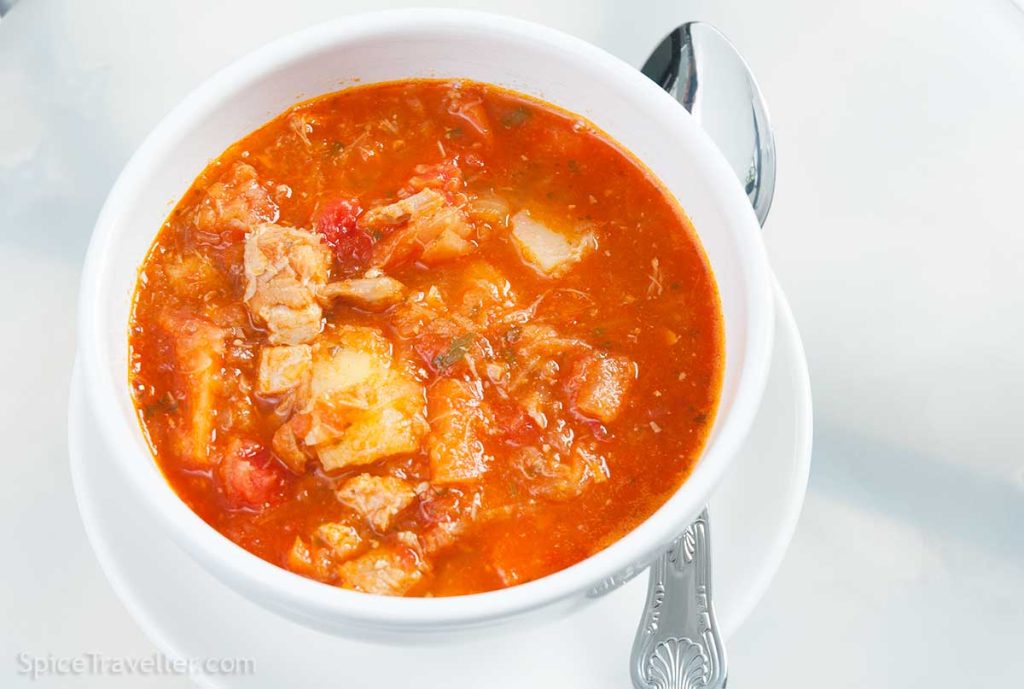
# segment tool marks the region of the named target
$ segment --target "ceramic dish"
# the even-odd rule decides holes
[[[773,312],[769,272],[758,225],[739,184],[713,144],[673,99],[626,64],[586,43],[547,28],[503,17],[452,11],[424,10],[369,14],[324,25],[278,41],[242,59],[197,89],[154,130],[129,162],[107,200],[94,232],[84,269],[80,306],[80,363],[86,389],[101,431],[131,487],[162,529],[203,567],[256,603],[323,630],[393,639],[418,638],[424,632],[456,632],[520,618],[532,611],[556,612],[580,603],[601,582],[622,572],[640,570],[703,506],[740,448],[758,407],[771,355]],[[206,163],[231,143],[294,103],[354,83],[369,83],[414,77],[461,77],[492,83],[532,95],[584,116],[633,152],[675,194],[695,225],[714,272],[722,300],[726,345],[726,367],[718,416],[704,453],[688,481],[654,515],[613,545],[574,566],[527,584],[475,595],[432,599],[395,599],[355,593],[306,580],[258,559],[211,529],[179,500],[159,472],[139,427],[127,383],[127,323],[137,268],[171,205]]]

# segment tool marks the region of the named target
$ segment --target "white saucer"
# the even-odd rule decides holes
[[[512,631],[492,632],[456,646],[392,647],[337,638],[301,627],[257,606],[222,585],[162,535],[137,502],[103,446],[76,371],[72,384],[69,413],[69,445],[74,485],[88,538],[116,593],[154,644],[168,656],[185,659],[248,658],[254,661],[253,675],[194,677],[201,685],[211,687],[286,687],[359,689],[363,687],[404,686],[414,678],[418,687],[450,687],[454,678],[490,688],[585,686],[594,689],[629,686],[628,659],[647,584],[645,575],[557,622]],[[776,571],[795,528],[805,492],[810,463],[812,416],[809,380],[800,337],[783,293],[776,285],[775,349],[763,404],[748,441],[711,501],[716,609],[725,636],[736,630],[757,603]],[[400,669],[409,675],[399,678],[393,674]]]

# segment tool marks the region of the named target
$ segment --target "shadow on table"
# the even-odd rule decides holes
[[[951,464],[943,460],[889,445],[824,420],[818,420],[815,431],[815,454],[809,485],[811,491],[917,525],[923,529],[966,541],[997,554],[1008,550],[1024,554],[1024,483],[1018,480],[1002,479],[973,470],[967,465]]]

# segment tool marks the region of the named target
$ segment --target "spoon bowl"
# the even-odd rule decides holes
[[[738,51],[718,29],[704,22],[691,22],[682,25],[667,35],[651,54],[641,71],[669,93],[686,108],[708,134],[725,157],[742,183],[759,221],[763,226],[773,198],[775,181],[775,142],[765,101],[749,67]]]

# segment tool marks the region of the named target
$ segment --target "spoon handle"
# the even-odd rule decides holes
[[[631,676],[637,689],[725,689],[727,678],[725,649],[717,625],[712,601],[710,537],[708,512],[706,507],[668,550],[659,557],[651,567],[647,600],[631,655]]]

